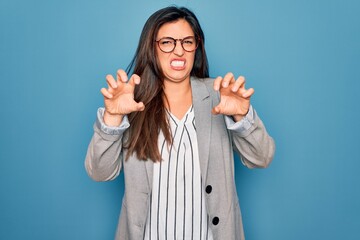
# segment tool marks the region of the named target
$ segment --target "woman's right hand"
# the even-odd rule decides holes
[[[121,69],[117,71],[117,79],[115,80],[112,75],[107,75],[106,80],[108,84],[108,88],[102,88],[101,91],[104,97],[105,108],[104,117],[104,123],[109,126],[119,126],[122,120],[123,116],[132,112],[139,111],[143,111],[145,107],[142,102],[136,102],[134,99],[134,93],[135,85],[140,84],[140,77],[134,73],[128,81],[128,76],[124,70]]]

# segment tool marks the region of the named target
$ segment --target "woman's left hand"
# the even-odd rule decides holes
[[[236,79],[232,73],[227,73],[224,78],[220,77],[217,77],[214,82],[214,87],[213,85],[215,91],[220,91],[220,103],[212,109],[212,114],[222,114],[227,115],[233,117],[235,121],[240,121],[248,112],[250,105],[250,99],[254,92],[254,88],[245,89],[245,79],[242,75]]]

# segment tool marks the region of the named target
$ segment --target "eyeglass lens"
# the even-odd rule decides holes
[[[157,41],[159,46],[160,50],[164,52],[172,52],[175,48],[178,40],[181,44],[183,49],[188,52],[190,52],[194,51],[197,47],[197,45],[198,45],[195,37],[191,36],[183,39],[174,39],[169,37],[163,38]]]

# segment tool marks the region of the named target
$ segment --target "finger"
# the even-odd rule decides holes
[[[220,113],[220,108],[218,104],[217,106],[215,106],[212,110],[212,114],[216,115]]]
[[[113,96],[111,93],[110,94],[106,88],[103,88],[100,90],[102,94],[105,98],[111,99]]]
[[[140,82],[140,78],[137,74],[133,74],[130,79],[128,83],[129,84],[134,87],[135,87],[135,83],[137,86]]]
[[[126,83],[128,81],[128,77],[126,73],[123,69],[119,69],[117,72],[117,81],[120,81]]]
[[[218,76],[214,81],[213,87],[215,91],[219,91],[222,79],[222,77]]]
[[[241,88],[245,88],[245,78],[242,76],[240,76],[235,82],[231,90],[234,92],[236,92]]]
[[[145,108],[145,104],[144,106],[143,102],[141,102],[137,103],[137,107],[136,105],[137,111],[143,111]]]
[[[235,79],[233,73],[227,73],[224,78],[221,85],[225,88],[229,86],[229,84],[235,81]]]
[[[252,96],[254,94],[254,90],[255,89],[251,88],[247,90],[241,95],[245,98],[248,98]]]
[[[117,88],[117,84],[115,80],[112,75],[110,75],[110,74],[106,76],[106,80],[109,86],[109,87],[113,88]]]

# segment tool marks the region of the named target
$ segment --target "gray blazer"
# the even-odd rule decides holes
[[[192,92],[200,159],[201,175],[205,183],[204,187],[211,186],[211,192],[205,194],[209,225],[215,239],[228,240],[244,240],[244,235],[240,210],[234,179],[234,161],[233,150],[239,153],[242,163],[250,168],[266,168],[272,160],[275,149],[274,141],[268,134],[261,120],[253,110],[253,121],[249,123],[247,129],[239,132],[227,128],[224,115],[211,115],[211,109],[219,103],[219,94],[213,90],[213,79],[198,79],[192,78]],[[153,164],[152,160],[144,161],[139,161],[134,154],[126,161],[122,158],[126,155],[126,150],[122,151],[122,139],[125,128],[116,134],[110,134],[101,129],[100,123],[96,123],[94,127],[94,135],[89,145],[85,163],[85,167],[89,176],[96,181],[105,181],[114,179],[122,169],[124,170],[125,190],[119,223],[116,235],[116,240],[138,240],[143,239],[152,188]]]

